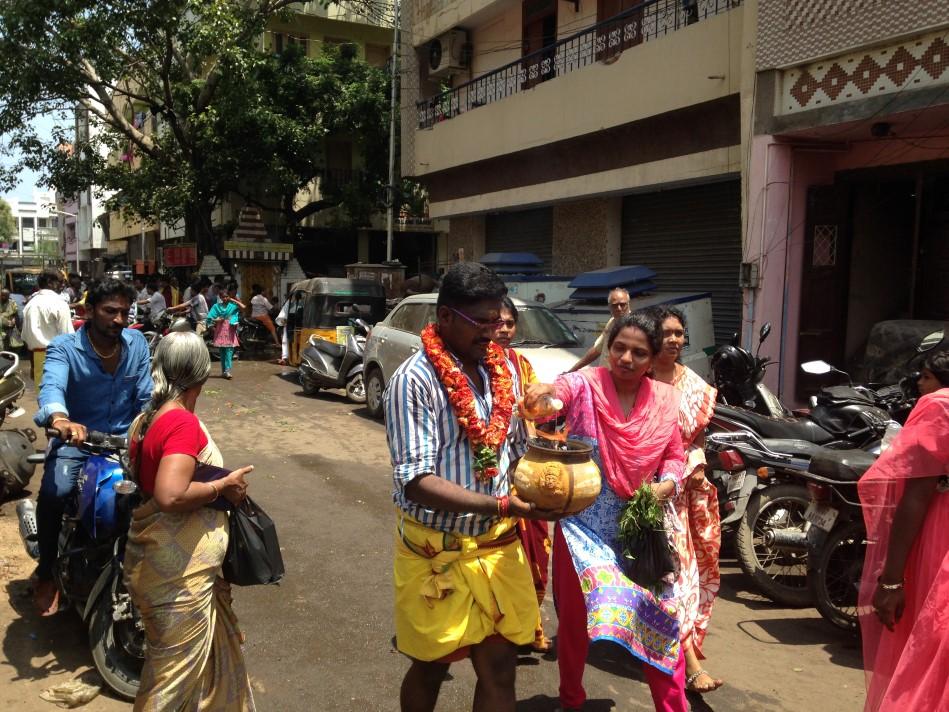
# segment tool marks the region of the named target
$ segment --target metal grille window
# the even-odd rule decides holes
[[[837,251],[838,229],[837,225],[815,225],[812,256],[812,266],[817,267],[832,267],[836,265],[837,259]]]

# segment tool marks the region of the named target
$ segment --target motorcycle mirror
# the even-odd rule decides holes
[[[829,373],[834,370],[832,366],[826,362],[821,360],[820,360],[806,362],[801,364],[801,369],[807,373],[814,375],[824,375]]]
[[[761,328],[759,334],[759,348],[761,343],[765,340],[771,332],[772,328],[770,322],[765,322]]]
[[[739,346],[740,340],[739,334],[738,332],[734,332],[731,341],[731,345],[737,347]]]
[[[134,481],[128,480],[122,480],[114,485],[115,494],[126,495],[134,494],[138,489],[138,485]]]
[[[937,347],[944,339],[944,330],[938,330],[940,331],[933,332],[927,335],[920,343],[917,347],[917,353],[923,353],[929,351]]]

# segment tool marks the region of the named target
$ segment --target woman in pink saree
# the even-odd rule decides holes
[[[921,398],[897,438],[858,484],[867,530],[867,550],[860,595],[860,616],[867,683],[866,711],[949,710],[949,514],[949,388],[943,387]],[[942,353],[943,369],[949,384],[949,355]]]
[[[681,653],[676,597],[670,580],[658,596],[628,579],[619,563],[622,547],[618,539],[618,516],[641,483],[648,482],[660,498],[671,498],[681,490],[684,458],[678,423],[679,395],[673,388],[647,377],[661,342],[655,320],[639,311],[616,320],[607,342],[609,368],[592,368],[560,376],[554,384],[535,384],[527,389],[526,405],[529,410],[537,409],[542,396],[554,396],[562,400],[571,437],[593,445],[593,456],[603,475],[601,493],[590,508],[561,520],[556,527],[553,555],[553,584],[559,624],[557,642],[561,702],[563,710],[581,710],[586,697],[582,681],[590,641],[607,640],[617,643],[645,664],[643,670],[658,712],[688,712],[684,684],[684,659]]]
[[[676,584],[677,596],[681,603],[679,611],[680,631],[686,665],[686,689],[705,694],[719,688],[724,681],[712,677],[702,666],[701,662],[705,657],[701,649],[709,625],[712,607],[720,586],[719,554],[721,542],[721,530],[717,489],[705,478],[704,431],[713,414],[717,391],[692,370],[679,362],[685,343],[685,318],[682,312],[672,307],[659,306],[649,309],[659,323],[662,335],[662,347],[654,362],[654,377],[661,382],[673,385],[680,395],[678,419],[686,458],[684,486],[673,502],[676,517],[673,539],[680,562],[680,570]]]

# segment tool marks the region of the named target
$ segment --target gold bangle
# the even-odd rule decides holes
[[[50,423],[50,428],[54,428],[56,423],[59,422],[70,422],[68,418],[64,417],[60,417],[53,419]]]
[[[220,494],[219,490],[218,489],[213,482],[209,482],[207,483],[211,486],[214,493],[214,497],[211,501],[215,501],[219,498]]]

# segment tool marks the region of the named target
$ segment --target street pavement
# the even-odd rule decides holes
[[[260,362],[237,362],[232,382],[213,375],[199,401],[198,411],[232,467],[254,464],[249,493],[276,521],[287,571],[280,586],[235,589],[235,609],[247,636],[245,653],[259,710],[271,711],[347,710],[366,712],[397,710],[399,685],[408,663],[393,647],[391,568],[394,515],[384,427],[336,391],[304,397],[291,369]],[[732,558],[723,560],[722,588],[705,645],[708,671],[727,680],[725,687],[711,695],[690,697],[693,711],[797,712],[804,709],[855,712],[862,708],[863,682],[859,641],[832,628],[812,609],[783,609],[754,594]],[[40,690],[78,676],[95,680],[82,623],[70,612],[44,621],[31,612],[26,580],[33,568],[19,544],[13,502],[0,507],[0,581],[6,594],[0,597],[0,709],[49,710],[53,706],[39,699]],[[638,665],[611,643],[593,647],[585,679],[589,712],[652,710],[651,700]],[[558,670],[553,656],[523,655],[518,662],[518,712],[551,712],[557,708]],[[475,679],[469,663],[454,664],[437,708],[443,712],[469,709]],[[82,709],[105,712],[130,708],[105,692]],[[543,610],[549,636],[556,632],[556,619],[549,594]],[[36,398],[29,390],[22,402],[32,416]],[[7,424],[25,425],[25,418]]]

